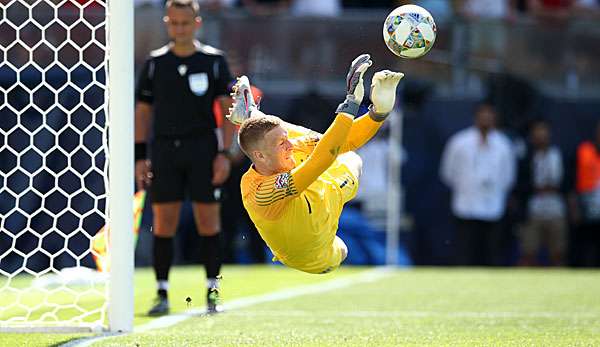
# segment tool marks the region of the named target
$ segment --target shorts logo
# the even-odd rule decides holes
[[[289,186],[290,177],[291,177],[290,173],[284,173],[282,174],[281,174],[276,177],[274,185],[275,189],[279,189],[288,188]]]
[[[192,92],[197,96],[201,96],[205,94],[208,88],[208,77],[207,73],[196,73],[194,74],[190,74],[188,78],[189,82],[189,86]]]

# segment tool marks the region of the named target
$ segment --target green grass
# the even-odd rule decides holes
[[[418,268],[394,271],[387,276],[374,282],[355,285],[321,293],[255,305],[214,316],[197,316],[168,328],[110,338],[97,342],[94,346],[403,346],[600,346],[600,271],[578,270],[471,269],[441,268]],[[301,285],[321,282],[352,275],[367,268],[343,267],[332,274],[324,276],[309,275],[280,267],[225,267],[223,286],[224,301]],[[194,307],[204,306],[203,271],[196,267],[176,268],[172,275],[170,296],[174,312],[186,309],[185,298],[190,295]],[[137,270],[136,275],[136,325],[150,321],[144,315],[154,296],[154,284],[150,270]],[[0,346],[46,346],[73,339],[73,335],[42,335],[0,334]]]

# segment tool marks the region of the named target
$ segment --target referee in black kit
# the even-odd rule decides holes
[[[219,274],[221,265],[219,236],[220,230],[220,186],[228,178],[230,167],[228,152],[236,128],[229,122],[224,122],[222,134],[218,131],[212,109],[214,102],[218,100],[226,115],[231,104],[229,86],[233,79],[222,51],[195,41],[195,34],[202,24],[198,5],[195,0],[168,0],[165,6],[166,15],[164,19],[171,42],[165,46],[152,52],[146,62],[139,77],[136,92],[135,123],[135,172],[138,189],[149,187],[154,217],[153,224],[154,243],[153,250],[153,262],[158,288],[158,295],[156,303],[147,314],[154,316],[169,313],[168,288],[168,277],[173,255],[173,238],[178,225],[182,201],[188,197],[192,202],[195,223],[202,240],[202,254],[204,259],[207,279],[207,308],[209,313],[217,312],[219,295]],[[147,157],[146,145],[151,133],[152,139]]]

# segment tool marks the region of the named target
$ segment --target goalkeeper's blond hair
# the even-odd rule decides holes
[[[259,149],[260,144],[266,133],[282,124],[281,120],[277,117],[269,115],[261,115],[257,116],[254,116],[244,121],[240,127],[238,136],[238,140],[241,151],[252,160],[253,159],[250,154],[253,150]]]

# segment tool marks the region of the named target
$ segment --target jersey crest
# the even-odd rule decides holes
[[[274,185],[275,189],[281,189],[288,188],[290,184],[290,177],[291,177],[290,173],[286,172],[281,174],[276,177]]]
[[[195,73],[189,75],[189,86],[192,92],[197,96],[201,96],[205,94],[208,88],[208,77],[207,73]]]

